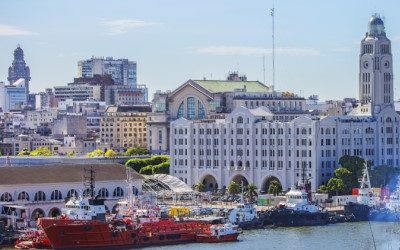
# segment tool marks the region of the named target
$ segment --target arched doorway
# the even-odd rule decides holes
[[[247,178],[242,175],[241,176],[240,174],[235,176],[232,178],[232,182],[233,181],[239,185],[241,188],[243,184],[243,188],[247,187],[249,183],[247,179]]]
[[[265,193],[277,194],[281,192],[282,190],[282,185],[278,178],[274,176],[269,176],[264,180],[261,191]]]
[[[31,220],[36,221],[37,219],[45,216],[45,211],[44,213],[43,209],[39,208],[37,208],[34,210],[33,211],[31,215]]]
[[[59,208],[55,207],[51,209],[50,208],[49,215],[47,216],[52,217],[57,217],[61,215],[61,212]]]
[[[214,176],[210,175],[207,175],[203,177],[202,183],[204,186],[204,191],[210,191],[212,192],[218,189],[218,185],[217,181]]]

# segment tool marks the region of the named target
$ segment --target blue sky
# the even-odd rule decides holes
[[[157,90],[173,89],[189,79],[213,78],[224,79],[228,71],[237,70],[246,74],[249,80],[263,80],[262,58],[265,53],[267,85],[271,82],[271,19],[269,12],[273,0],[254,1],[222,0],[148,0],[144,1],[100,0],[68,0],[28,1],[2,0],[0,12],[0,81],[6,81],[8,68],[12,61],[12,53],[18,43],[25,51],[26,60],[31,69],[31,91],[39,91],[45,88],[68,83],[77,75],[77,61],[94,56],[108,56],[129,58],[138,62],[138,83],[148,84],[150,94]],[[400,63],[400,2],[396,0],[337,0],[333,1],[311,0],[275,0],[276,16],[276,89],[287,90],[304,95],[318,94],[321,99],[340,99],[344,97],[357,97],[359,43],[367,29],[367,24],[371,14],[377,11],[385,16],[387,34],[391,40],[394,59],[395,97],[400,98],[400,87],[396,77]]]

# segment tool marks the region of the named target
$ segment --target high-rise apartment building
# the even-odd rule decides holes
[[[111,75],[113,80],[115,84],[120,85],[125,85],[136,86],[137,82],[137,64],[135,61],[131,61],[127,59],[115,59],[111,57],[102,58],[98,58],[92,57],[91,59],[79,61],[78,64],[78,77],[92,77],[97,74],[98,75]]]

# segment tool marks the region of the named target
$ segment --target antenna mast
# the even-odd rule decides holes
[[[263,62],[263,83],[266,84],[265,77],[265,56],[264,54],[262,58]]]
[[[94,198],[95,192],[95,172],[93,169],[93,167],[91,167],[90,170],[84,168],[84,184],[85,188],[89,190],[89,198]],[[90,175],[87,175],[88,174]]]
[[[275,24],[274,18],[275,20],[275,12],[274,3],[272,7],[270,12],[272,19],[272,79],[272,91],[274,91],[275,87],[275,27],[273,26],[275,26],[274,22]]]

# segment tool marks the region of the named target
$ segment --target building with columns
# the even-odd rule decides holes
[[[393,104],[393,87],[392,58],[390,41],[386,36],[383,21],[377,16],[373,16],[369,23],[369,30],[361,43],[360,60],[360,105],[347,115],[311,116],[307,114],[301,114],[289,120],[275,118],[274,107],[266,105],[259,107],[244,105],[237,107],[223,119],[194,120],[182,117],[170,123],[170,146],[171,164],[170,173],[191,185],[202,182],[209,191],[226,187],[232,181],[256,184],[260,190],[267,191],[271,180],[278,180],[285,191],[301,180],[309,179],[313,192],[332,177],[341,157],[345,155],[358,156],[364,159],[372,166],[384,165],[399,166],[400,115],[396,113]]]

